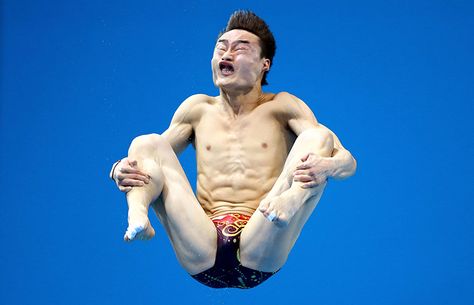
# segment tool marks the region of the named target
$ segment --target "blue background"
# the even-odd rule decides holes
[[[1,241],[0,304],[399,304],[474,304],[473,147],[473,45],[474,13],[472,1],[240,1],[41,1],[3,0],[1,23],[1,94],[0,235]],[[178,264],[167,238],[154,215],[151,219],[158,231],[154,241],[128,244],[121,241],[126,225],[126,202],[107,177],[112,162],[125,155],[130,141],[139,134],[164,131],[179,103],[193,93],[219,94],[212,84],[210,62],[216,34],[224,27],[231,12],[239,8],[250,8],[267,21],[276,36],[278,48],[266,91],[289,91],[308,103],[320,121],[331,128],[358,160],[358,173],[347,181],[331,181],[321,202],[310,219],[284,268],[274,278],[252,290],[212,290],[193,281]],[[180,157],[194,185],[195,162],[191,148]]]

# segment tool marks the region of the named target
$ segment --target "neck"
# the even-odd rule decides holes
[[[250,90],[246,92],[233,92],[220,88],[220,96],[223,101],[225,106],[231,110],[234,115],[238,115],[246,113],[251,111],[259,105],[264,99],[264,94],[262,90],[261,86],[255,86]]]

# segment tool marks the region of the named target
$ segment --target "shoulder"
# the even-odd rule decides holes
[[[215,98],[204,94],[194,94],[185,99],[181,104],[178,109],[181,108],[195,108],[196,106],[200,106],[208,104],[213,103],[213,102]]]
[[[308,107],[306,103],[294,95],[287,92],[281,92],[275,95],[274,101],[279,113],[279,117],[282,118],[285,123],[297,136],[302,132],[307,129],[316,127],[318,123],[314,115],[312,110]]]
[[[185,99],[180,105],[175,112],[173,119],[175,121],[190,122],[197,118],[202,114],[204,107],[210,104],[214,103],[215,98],[204,94],[195,94]]]
[[[288,92],[281,92],[274,95],[275,106],[288,115],[289,118],[292,119],[303,117],[312,117],[314,116],[312,111],[306,103],[302,100],[296,96]]]

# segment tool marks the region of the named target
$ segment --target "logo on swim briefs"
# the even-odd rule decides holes
[[[232,237],[236,236],[240,233],[247,223],[250,217],[246,216],[247,215],[235,214],[229,214],[222,218],[217,221],[216,222],[217,227],[221,230],[222,234],[227,237]]]

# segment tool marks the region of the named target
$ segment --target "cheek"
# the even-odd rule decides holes
[[[254,62],[248,62],[242,70],[245,74],[251,76],[252,78],[256,78],[259,74],[261,71],[261,70],[258,65]]]
[[[218,68],[218,64],[219,60],[214,56],[211,60],[211,68],[214,70]]]

